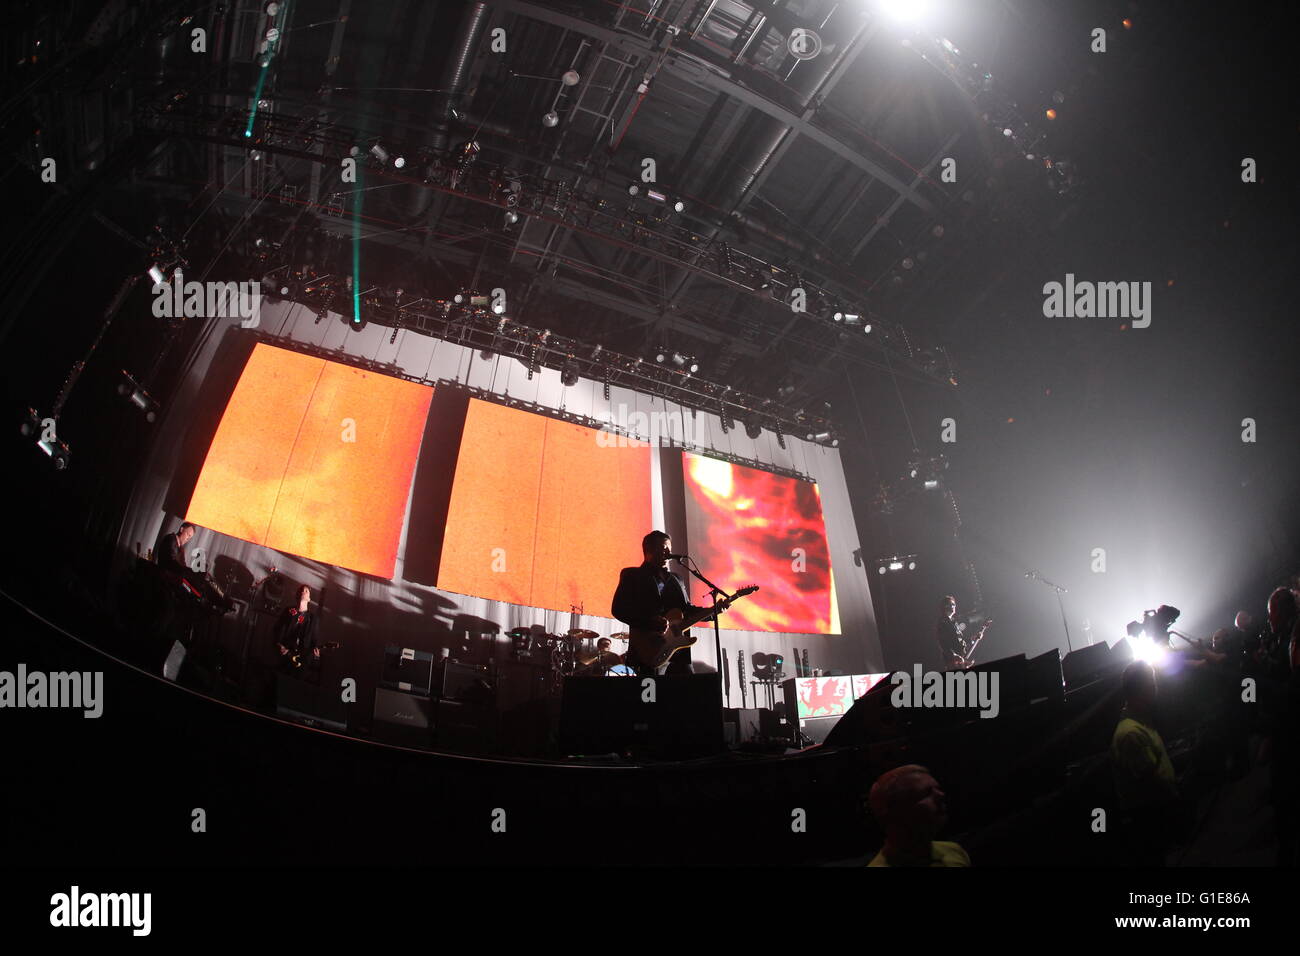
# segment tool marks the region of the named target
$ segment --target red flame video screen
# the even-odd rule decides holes
[[[291,554],[380,577],[392,578],[412,478],[432,397],[433,388],[261,343],[253,349],[216,431],[186,513],[186,520],[202,527]]]
[[[751,468],[684,451],[682,459],[689,552],[707,576],[729,591],[754,583],[762,590],[737,602],[720,620],[723,629],[815,634],[840,633],[827,540],[819,490],[815,483]],[[693,588],[693,603],[708,603],[697,594]]]

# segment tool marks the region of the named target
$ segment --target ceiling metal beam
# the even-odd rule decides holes
[[[671,48],[663,66],[716,92],[722,92],[785,124],[799,134],[805,136],[886,184],[898,194],[928,213],[937,214],[935,206],[912,187],[852,147],[812,124],[802,116],[764,97],[730,77],[719,74],[713,65],[680,50],[673,52]],[[661,53],[647,41],[602,27],[578,17],[524,0],[490,0],[491,5],[503,10],[596,38],[626,51],[649,59]]]

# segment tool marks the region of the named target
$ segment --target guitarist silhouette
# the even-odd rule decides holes
[[[966,634],[966,625],[957,621],[957,606],[955,597],[948,595],[940,599],[940,617],[936,626],[936,639],[940,647],[944,669],[963,669],[971,665],[975,647],[992,621],[985,621],[972,640]]]
[[[668,626],[668,618],[675,610],[685,615],[707,612],[708,608],[692,606],[679,579],[667,569],[667,562],[672,552],[671,539],[665,532],[655,530],[644,536],[642,543],[643,561],[641,565],[622,569],[618,586],[612,601],[612,615],[631,628],[644,632],[665,630]],[[639,649],[635,641],[626,655],[626,664],[634,669],[639,676],[655,674],[655,670],[642,645]],[[691,673],[690,648],[683,648],[672,655],[664,674]]]
[[[298,590],[298,604],[283,609],[277,618],[274,629],[274,638],[279,657],[278,664],[282,671],[292,671],[304,662],[311,665],[313,672],[319,661],[321,648],[316,641],[317,622],[316,613],[310,609],[311,590],[309,586],[303,584]]]

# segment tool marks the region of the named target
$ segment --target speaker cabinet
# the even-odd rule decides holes
[[[385,742],[406,746],[428,748],[433,744],[434,702],[426,697],[379,687],[375,690],[372,730],[372,737]]]
[[[331,689],[327,691],[316,685],[303,680],[277,675],[275,682],[276,713],[279,717],[309,726],[318,727],[340,732],[347,732],[347,709],[340,696]]]
[[[1081,648],[1068,653],[1062,662],[1062,674],[1068,691],[1101,678],[1111,669],[1112,661],[1109,647],[1104,641],[1099,643]]]
[[[565,680],[560,726],[560,748],[563,755],[594,755],[624,753],[656,759],[679,760],[714,755],[724,750],[721,692],[718,674],[651,677],[571,678]],[[647,680],[653,680],[654,701],[645,700]]]
[[[896,708],[891,704],[891,695],[895,687],[887,677],[871,688],[866,695],[858,699],[846,713],[840,717],[823,742],[828,746],[862,746],[906,737],[909,731],[911,710]],[[806,726],[803,732],[808,733]]]

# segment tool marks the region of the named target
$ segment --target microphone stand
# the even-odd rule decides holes
[[[1062,595],[1069,590],[1044,578],[1036,571],[1026,571],[1026,578],[1037,581],[1053,589],[1056,595],[1060,609],[1067,642],[1067,651],[1072,653],[1072,646],[1069,633],[1068,622],[1064,609]]]
[[[714,611],[712,616],[715,641],[715,651],[720,673],[722,665],[722,653],[720,639],[720,631],[719,616],[716,610],[719,600],[719,595],[730,597],[726,592],[711,581],[698,570],[694,561],[687,556],[677,560],[688,572],[708,587]]]

